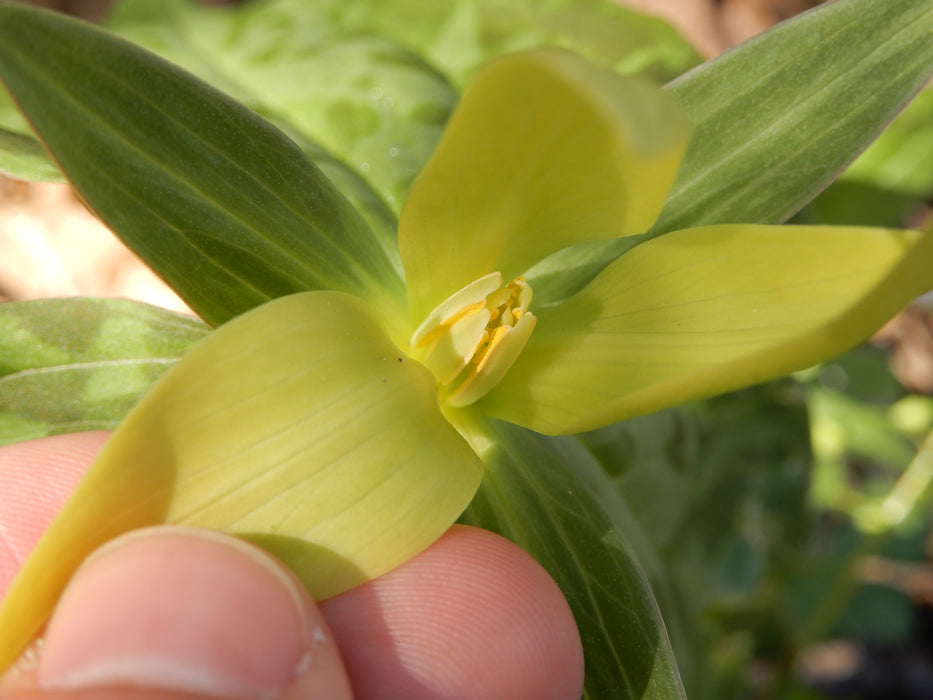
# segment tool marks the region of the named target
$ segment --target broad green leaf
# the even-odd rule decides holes
[[[535,291],[535,305],[536,309],[561,303],[584,287],[588,283],[612,261],[651,237],[647,234],[641,234],[605,241],[594,241],[569,247],[545,258],[526,271],[525,275],[526,280]]]
[[[933,234],[875,229],[733,225],[687,229],[650,240],[617,259],[581,292],[554,309],[543,310],[529,342],[508,374],[477,406],[493,416],[549,434],[572,433],[774,378],[809,366],[847,350],[882,325],[909,300],[933,287]]]
[[[60,182],[64,180],[60,171],[51,161],[40,144],[32,134],[28,125],[15,107],[13,102],[5,92],[0,89],[0,173],[15,179],[30,181],[41,181]]]
[[[689,226],[722,223],[780,223],[804,206],[869,145],[933,74],[933,4],[928,0],[838,0],[798,16],[704,64],[671,83],[668,89],[680,100],[695,128],[681,171],[654,231],[659,233]]]
[[[6,667],[43,622],[74,569],[95,547],[129,529],[163,521],[229,531],[262,545],[288,564],[319,601],[388,571],[435,541],[467,506],[479,483],[483,468],[473,451],[439,412],[433,375],[397,350],[364,303],[340,292],[318,291],[283,297],[238,317],[206,337],[169,371],[121,424],[31,556],[0,607],[0,667]]]
[[[913,223],[917,214],[923,214],[923,203],[913,196],[868,183],[841,177],[822,192],[807,207],[794,217],[793,222],[811,225],[828,225],[900,227]]]
[[[927,197],[933,190],[933,91],[933,87],[928,87],[898,116],[890,126],[852,165],[842,176],[848,181],[870,183],[885,189],[919,197]]]
[[[868,146],[933,73],[933,5],[927,0],[837,0],[795,17],[691,71],[665,87],[679,99],[694,128],[682,166],[662,213],[646,238],[680,228],[717,223],[782,223],[810,201]],[[557,254],[527,275],[542,303],[556,303],[579,291],[603,268],[642,240],[633,238],[584,244]],[[841,223],[893,225],[888,219],[847,219]]]
[[[336,22],[349,29],[365,31],[388,37],[419,52],[429,62],[454,80],[463,89],[482,63],[503,54],[549,46],[569,49],[598,64],[625,74],[638,74],[658,82],[669,80],[700,61],[688,43],[663,21],[631,11],[610,0],[453,0],[441,3],[430,0],[330,0]]]
[[[545,567],[564,592],[574,614],[585,649],[586,671],[584,697],[596,699],[667,700],[685,697],[666,632],[648,582],[626,540],[626,536],[603,509],[600,501],[591,491],[592,485],[578,474],[579,463],[589,458],[581,449],[568,454],[569,442],[558,449],[555,441],[503,423],[489,423],[477,431],[477,445],[486,468],[481,488],[460,521],[497,531],[526,549]]]
[[[398,272],[381,244],[349,203],[287,137],[255,114],[187,74],[139,48],[81,22],[16,4],[1,4],[0,9],[0,76],[70,180],[98,215],[209,322],[215,325],[271,298],[309,289],[335,289],[361,295],[387,308],[402,296]]]
[[[16,179],[32,181],[59,182],[63,180],[61,173],[47,157],[39,142],[28,135],[6,130],[0,127],[0,174]]]
[[[0,445],[52,434],[113,428],[138,399],[178,358],[208,332],[204,324],[192,318],[139,303],[122,300],[71,298],[0,304]]]
[[[294,127],[279,119],[277,122],[324,174],[351,203],[365,220],[384,248],[386,256],[391,260],[400,276],[403,272],[397,246],[397,219],[395,214],[384,201],[359,174],[348,167],[314,142],[309,140]]]
[[[600,431],[549,440],[547,445],[573,466],[574,472],[585,479],[614,525],[623,532],[648,580],[661,612],[688,697],[698,669],[704,665],[705,657],[696,654],[697,636],[697,620],[692,618],[692,593],[675,586],[677,562],[666,560],[658,539],[656,510],[672,513],[669,500],[682,502],[677,493],[687,490],[682,483],[696,462],[696,431],[689,415],[681,409],[673,409],[615,424]],[[644,473],[648,482],[656,470],[665,470],[665,474],[655,480],[656,489],[630,493],[622,488],[620,474],[631,470]],[[662,531],[671,531],[671,525],[665,521]],[[689,516],[678,513],[675,522]],[[648,510],[652,516],[648,519],[642,517]]]
[[[807,223],[857,225],[902,226],[923,209],[922,201],[933,193],[933,88],[926,88],[874,143],[833,183],[804,210],[799,220]]]
[[[665,82],[700,61],[689,45],[662,21],[635,13],[607,0],[551,0],[547,3],[510,0],[458,0],[454,2],[375,2],[371,0],[258,1],[230,8],[208,8],[187,0],[125,0],[117,5],[108,19],[107,27],[183,66],[253,108],[292,135],[292,126],[367,180],[397,214],[411,181],[430,156],[457,96],[450,82],[462,89],[483,62],[504,53],[551,45],[571,49],[601,65]],[[344,192],[358,206],[352,192]]]
[[[809,483],[810,439],[803,393],[792,380],[784,380],[619,423],[569,439],[583,444],[598,461],[594,474],[589,459],[573,458],[574,470],[590,479],[608,513],[624,530],[649,578],[671,638],[688,697],[715,700],[737,697],[727,684],[744,675],[756,652],[754,647],[721,645],[721,640],[738,629],[769,634],[780,613],[785,583],[803,560],[802,553],[811,522],[807,512],[807,488]],[[568,440],[555,440],[551,444],[563,446]]]
[[[613,74],[562,50],[539,50],[496,59],[480,72],[454,113],[440,145],[412,187],[400,220],[399,245],[408,285],[410,310],[418,320],[458,289],[496,270],[510,281],[546,255],[576,243],[642,233],[654,221],[675,173],[687,139],[687,125],[675,102],[649,84]]]
[[[360,174],[325,148],[303,125],[305,120],[317,113],[327,111],[319,93],[321,85],[334,85],[333,75],[314,67],[315,48],[322,32],[329,32],[329,25],[295,21],[316,7],[307,3],[290,3],[278,12],[267,3],[251,3],[233,7],[211,7],[186,0],[172,0],[156,3],[145,0],[126,0],[114,6],[105,27],[177,64],[256,111],[284,131],[339,189],[364,217],[393,260],[397,259],[396,216],[383,199]],[[397,118],[391,120],[396,129],[403,121]],[[296,74],[303,76],[297,83]]]
[[[185,67],[287,130],[296,129],[304,139],[316,142],[377,191],[397,214],[409,185],[436,144],[457,95],[444,77],[408,50],[381,37],[343,29],[331,15],[336,10],[321,2],[273,2],[247,3],[235,8],[207,8],[187,0],[154,3],[147,0],[130,0],[119,4],[107,23],[114,31]]]
[[[687,478],[696,463],[697,428],[685,411],[673,409],[649,414],[575,436],[597,459],[619,494],[623,495],[653,546],[658,549],[668,546],[680,534],[684,518],[690,517],[688,509],[693,485]]]

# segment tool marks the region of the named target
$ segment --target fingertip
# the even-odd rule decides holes
[[[422,554],[387,575],[320,604],[340,648],[358,700],[370,698],[510,698],[578,699],[582,693],[583,671],[582,644],[569,606],[554,581],[532,557],[508,540],[485,530],[458,525]]]
[[[0,447],[0,566],[0,598],[4,594],[21,566],[108,438],[109,432],[98,431],[47,437]]]
[[[113,541],[90,557],[72,579],[50,622],[34,676],[35,687],[50,697],[105,697],[105,693],[124,688],[126,698],[198,697],[259,700],[288,700],[307,697],[350,698],[349,686],[336,646],[322,616],[299,583],[272,558],[246,542],[216,532],[167,526],[139,530]]]

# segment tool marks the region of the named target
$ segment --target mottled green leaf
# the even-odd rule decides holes
[[[173,362],[209,331],[204,324],[192,318],[139,303],[122,300],[72,298],[0,304],[0,445],[52,434],[113,428],[136,401]]]
[[[461,90],[481,63],[500,54],[549,45],[571,49],[604,66],[664,82],[700,61],[688,44],[664,22],[629,11],[608,0],[551,0],[547,3],[509,0],[458,0],[454,2],[374,2],[370,0],[275,1],[244,4],[234,8],[206,8],[189,0],[153,3],[148,0],[127,0],[118,4],[108,19],[109,28],[185,67],[250,106],[290,133],[294,127],[305,139],[318,144],[369,183],[397,213],[411,181],[433,150],[457,94],[451,83]]]
[[[71,181],[98,215],[160,274],[210,323],[219,323],[271,298],[308,289],[330,288],[354,293],[386,306],[402,297],[399,272],[384,247],[353,208],[290,139],[246,108],[157,57],[84,23],[19,5],[3,3],[0,7],[0,76]]]
[[[686,41],[662,20],[637,13],[609,0],[450,0],[446,2],[431,0],[329,0],[341,26],[386,36],[417,51],[463,89],[482,63],[501,54],[549,46],[571,49],[598,64],[626,74],[637,74],[659,82],[669,80],[698,62],[699,58]]]
[[[380,36],[345,30],[332,15],[340,8],[317,2],[279,2],[247,3],[234,9],[207,8],[187,0],[154,3],[147,0],[130,0],[119,5],[107,23],[113,30],[194,72],[288,131],[295,130],[305,139],[317,143],[376,191],[397,214],[411,181],[435,145],[457,94],[444,77],[414,54]]]
[[[126,0],[114,6],[105,24],[110,30],[168,59],[225,92],[271,121],[291,137],[361,213],[393,257],[398,257],[395,249],[396,218],[391,208],[362,175],[325,148],[303,125],[303,120],[324,109],[311,93],[317,86],[333,83],[331,74],[322,78],[307,69],[315,54],[301,49],[301,41],[314,45],[322,31],[329,30],[328,23],[297,23],[294,18],[283,17],[266,3],[252,3],[235,7],[211,7],[187,0],[171,0],[155,3],[144,0]],[[306,98],[309,103],[304,112],[291,108],[293,100],[303,104]],[[306,6],[308,11],[313,10],[314,4],[289,4],[294,11]],[[295,36],[282,46],[282,34]],[[249,79],[255,71],[263,74],[259,79]],[[393,119],[393,128],[397,128],[402,121]],[[292,42],[297,46],[294,50],[286,49]]]
[[[579,462],[592,458],[568,441],[558,447],[559,442],[504,423],[490,423],[479,429],[477,446],[487,469],[479,493],[460,520],[498,532],[525,548],[549,571],[568,599],[583,640],[586,661],[585,698],[631,700],[671,700],[685,697],[666,631],[649,584],[622,531],[603,508],[599,498],[591,492],[592,484],[578,474]],[[605,478],[598,488],[613,488]]]

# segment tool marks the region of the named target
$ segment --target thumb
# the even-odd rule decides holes
[[[344,669],[328,626],[302,586],[278,562],[246,542],[211,531],[165,526],[134,531],[102,547],[82,565],[64,594],[48,626],[44,640],[0,684],[0,698],[119,698],[130,700],[201,698],[292,700],[353,698]]]

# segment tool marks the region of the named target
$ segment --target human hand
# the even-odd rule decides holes
[[[428,550],[392,572],[316,606],[296,579],[272,557],[239,539],[211,531],[165,526],[133,532],[105,545],[85,562],[66,590],[42,638],[0,683],[0,698],[166,700],[206,698],[271,699],[487,698],[575,700],[581,696],[583,672],[582,646],[571,613],[557,586],[534,560],[506,539],[476,528],[456,525]],[[0,448],[0,595],[107,437],[106,432],[52,437]]]

